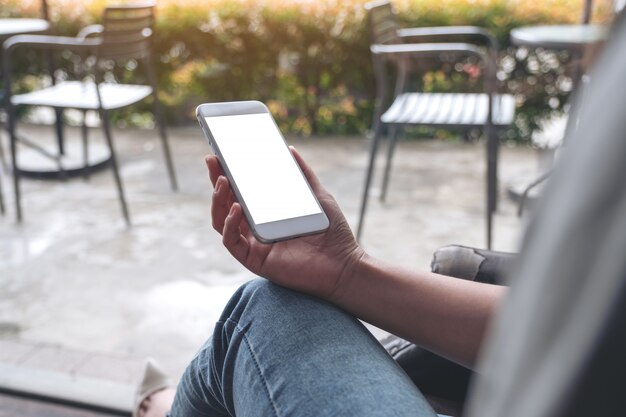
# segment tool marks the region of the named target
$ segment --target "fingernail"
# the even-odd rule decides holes
[[[221,183],[220,179],[221,177],[216,181],[216,185],[214,191],[216,193],[218,193],[220,191],[221,187]]]

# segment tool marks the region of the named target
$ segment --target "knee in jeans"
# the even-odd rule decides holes
[[[270,308],[272,303],[275,303],[277,299],[283,298],[285,294],[292,291],[274,284],[267,280],[262,278],[257,278],[240,286],[236,292],[232,296],[225,308],[222,314],[221,321],[232,319],[238,322],[238,318],[242,316],[243,312],[250,308]]]

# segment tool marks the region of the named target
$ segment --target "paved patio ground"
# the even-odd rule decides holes
[[[158,141],[152,131],[121,130],[115,132],[122,174],[133,223],[131,230],[124,226],[110,169],[97,173],[88,180],[51,181],[23,180],[24,223],[15,224],[11,182],[7,169],[0,174],[8,210],[0,220],[0,367],[8,372],[0,372],[0,384],[30,385],[28,376],[59,381],[57,392],[108,383],[120,393],[112,406],[128,407],[131,396],[125,390],[137,380],[143,357],[153,356],[176,378],[207,335],[231,292],[252,275],[232,260],[209,223],[210,187],[202,160],[209,147],[197,127],[169,129],[180,188],[178,194],[170,191]],[[427,269],[433,250],[448,243],[484,246],[484,145],[436,141],[412,141],[399,144],[387,203],[372,199],[362,245],[372,254],[411,267]],[[367,142],[362,138],[290,138],[290,142],[296,146],[340,204],[351,225],[355,226],[367,155]],[[495,221],[495,249],[516,250],[523,224],[515,215],[515,206],[504,195],[505,184],[531,177],[536,169],[536,156],[530,148],[503,148],[501,154],[501,203]],[[50,138],[51,128],[27,126],[23,129],[33,137]],[[77,131],[69,129],[70,141],[76,140]],[[7,156],[8,142],[4,134],[1,138]],[[94,140],[102,140],[94,129]]]

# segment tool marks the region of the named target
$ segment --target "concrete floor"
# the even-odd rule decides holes
[[[53,346],[59,349],[137,359],[149,356],[157,358],[172,375],[177,376],[208,334],[230,294],[242,283],[251,278],[251,274],[233,260],[222,246],[219,235],[210,227],[209,210],[211,189],[202,159],[209,147],[196,127],[169,129],[181,191],[170,192],[159,145],[154,132],[130,130],[115,131],[122,173],[133,222],[131,230],[124,227],[110,169],[97,173],[89,180],[51,181],[23,180],[24,223],[15,224],[10,177],[6,169],[1,177],[8,212],[0,220],[0,341]],[[484,246],[484,145],[434,141],[399,143],[387,203],[372,199],[362,245],[372,254],[407,266],[427,269],[434,249],[448,243]],[[351,225],[355,226],[367,155],[366,141],[361,138],[293,138],[290,142],[296,146],[340,204]],[[528,148],[503,148],[500,161],[501,190],[512,181],[530,177],[536,171],[536,155]],[[500,207],[495,220],[495,249],[516,250],[523,224],[515,215],[515,207],[501,192]],[[26,125],[23,130],[35,137],[49,138],[51,129]],[[78,132],[69,129],[70,142]],[[6,136],[1,137],[6,150]]]
[[[102,411],[96,411],[83,409],[62,404],[56,404],[43,401],[0,393],[0,417],[119,417],[121,414],[114,414]]]

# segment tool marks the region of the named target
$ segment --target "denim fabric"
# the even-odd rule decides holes
[[[342,416],[436,416],[417,388],[375,339],[358,320],[325,301],[280,287],[262,279],[257,279],[242,286],[231,298],[211,337],[188,366],[179,384],[171,413],[171,417],[210,416],[294,416],[305,417]]]

